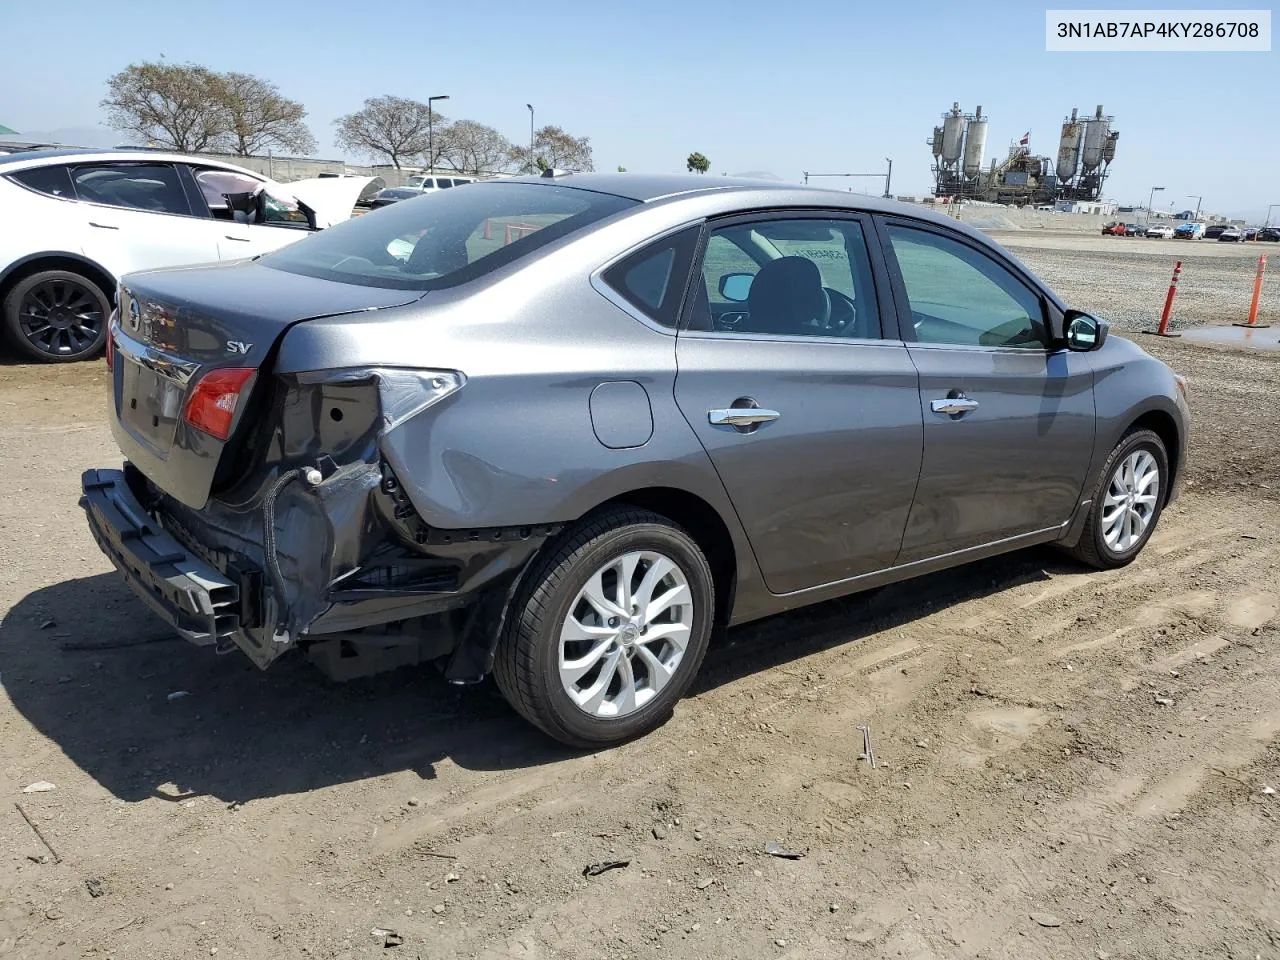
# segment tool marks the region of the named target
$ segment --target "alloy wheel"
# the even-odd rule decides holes
[[[56,278],[43,281],[27,291],[19,306],[18,323],[22,336],[39,352],[54,357],[76,356],[92,349],[98,340],[106,320],[98,298],[85,284],[69,279]]]
[[[664,689],[679,669],[693,629],[695,612],[687,576],[673,560],[654,550],[630,551],[600,567],[588,578],[571,605],[559,631],[559,671],[562,687],[572,702],[587,715],[603,719],[621,718],[642,708]]]
[[[1101,521],[1103,539],[1108,549],[1118,554],[1127,552],[1142,541],[1155,516],[1160,494],[1160,469],[1155,456],[1147,449],[1139,448],[1123,459],[1112,474],[1104,500]]]

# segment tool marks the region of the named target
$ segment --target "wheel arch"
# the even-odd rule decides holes
[[[1182,465],[1181,436],[1179,427],[1174,417],[1164,409],[1154,408],[1144,412],[1134,419],[1124,433],[1126,435],[1137,430],[1148,429],[1159,436],[1165,447],[1170,473],[1170,480],[1165,489],[1165,503],[1169,502],[1171,494],[1176,487]]]
[[[45,270],[64,270],[81,274],[94,283],[107,299],[109,304],[114,305],[117,283],[112,274],[96,262],[80,254],[64,251],[47,251],[26,256],[9,265],[0,275],[0,304],[4,301],[13,287],[27,277]]]
[[[713,506],[701,497],[686,490],[672,487],[646,487],[619,494],[596,506],[591,514],[621,506],[630,506],[644,509],[668,518],[688,532],[703,551],[711,568],[716,597],[714,622],[719,625],[727,624],[732,613],[738,578],[738,554],[730,529]]]

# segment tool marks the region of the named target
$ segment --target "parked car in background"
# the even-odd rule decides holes
[[[1198,222],[1188,222],[1180,225],[1174,230],[1174,239],[1200,239],[1204,237],[1205,231],[1205,224]]]
[[[1257,241],[1260,232],[1259,228],[1247,227],[1242,229],[1242,235],[1241,239],[1244,241]]]
[[[328,177],[280,184],[235,165],[158,151],[63,150],[14,153],[0,159],[0,325],[14,348],[26,358],[43,361],[71,361],[93,356],[102,350],[119,277],[134,270],[250,257],[286,246],[312,232],[350,218],[357,197],[371,177]]]
[[[1257,240],[1271,242],[1280,242],[1280,227],[1264,227],[1259,232]]]
[[[1215,224],[1205,228],[1204,235],[1204,239],[1214,240],[1218,239],[1224,231],[1228,229],[1228,226],[1224,224]]]
[[[445,176],[428,174],[410,176],[404,186],[416,189],[420,192],[427,193],[462,185],[474,183],[477,178],[463,175],[455,175]]]
[[[476,683],[491,671],[515,710],[555,738],[580,747],[616,744],[660,726],[696,676],[713,630],[1035,544],[1054,542],[1093,568],[1119,568],[1139,555],[1185,472],[1189,416],[1181,378],[1095,317],[1070,308],[1011,255],[978,230],[910,204],[779,183],[685,176],[573,174],[485,183],[401,202],[250,262],[130,274],[122,283],[120,320],[111,326],[109,421],[127,465],[85,473],[82,503],[92,535],[151,609],[188,640],[224,651],[237,647],[263,669],[293,650],[339,679],[432,660],[451,683]]]
[[[1151,238],[1156,238],[1169,239],[1174,237],[1175,229],[1172,225],[1166,224],[1154,224],[1147,227],[1145,232],[1145,236]]]
[[[1144,236],[1146,232],[1146,228],[1140,224],[1130,223],[1125,224],[1125,236],[1135,236],[1139,237]]]
[[[1127,232],[1127,226],[1121,222],[1111,222],[1103,226],[1102,231],[1102,235],[1119,236],[1124,236]]]
[[[1217,239],[1223,242],[1239,242],[1244,240],[1244,231],[1238,227],[1230,226],[1225,228],[1218,234]]]
[[[374,209],[386,206],[396,202],[421,196],[423,191],[410,187],[394,187],[383,189],[377,192],[369,202],[370,208]]]

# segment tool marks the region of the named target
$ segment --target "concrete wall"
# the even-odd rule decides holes
[[[925,209],[931,209],[982,230],[1005,231],[1048,231],[1074,233],[1099,233],[1105,224],[1112,221],[1116,217],[1091,214],[1078,214],[973,204],[945,206],[921,204]]]

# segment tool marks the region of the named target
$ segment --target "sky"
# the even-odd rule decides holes
[[[0,123],[22,132],[96,134],[98,146],[126,140],[99,127],[106,78],[133,62],[164,58],[260,75],[306,106],[322,158],[345,156],[333,143],[334,118],[358,109],[365,97],[390,94],[420,99],[447,93],[439,112],[492,125],[518,143],[528,139],[530,102],[538,125],[553,124],[591,140],[597,170],[682,172],[689,152],[700,151],[711,160],[711,174],[767,171],[789,181],[810,173],[881,172],[892,157],[894,194],[924,195],[931,189],[929,135],[955,100],[969,113],[980,103],[990,122],[984,166],[1029,130],[1032,152],[1055,156],[1061,123],[1074,106],[1087,116],[1101,103],[1121,134],[1105,195],[1124,204],[1145,204],[1151,186],[1165,186],[1154,207],[1192,210],[1202,194],[1203,209],[1260,222],[1280,199],[1279,53],[1045,53],[1045,9],[1028,3],[887,3],[646,0],[628,4],[487,0],[482,4],[356,4],[348,0],[280,0],[254,5],[251,17],[229,6],[225,18],[206,5],[186,23],[169,0],[49,0],[8,6],[0,46]],[[882,180],[821,180],[825,184],[879,194]],[[76,53],[51,63],[45,38],[56,36],[57,49]],[[1197,9],[1238,9],[1249,4],[1200,1]]]

